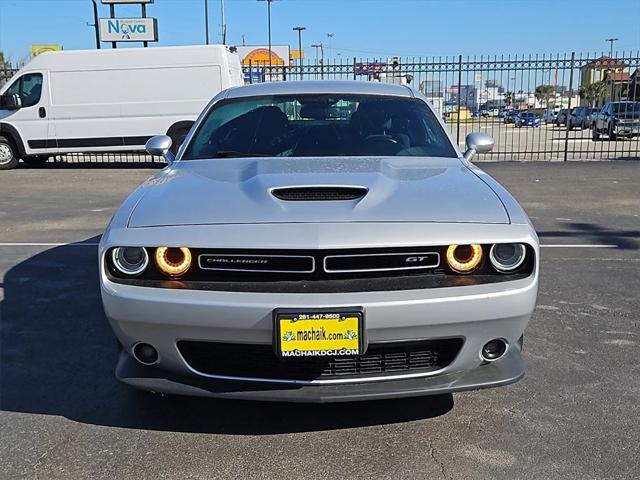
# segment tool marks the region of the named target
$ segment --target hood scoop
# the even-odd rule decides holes
[[[336,201],[355,200],[363,197],[367,194],[368,189],[363,187],[347,186],[302,186],[298,187],[289,187],[275,188],[271,190],[272,195],[281,200],[288,201]]]

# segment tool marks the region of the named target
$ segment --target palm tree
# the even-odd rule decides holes
[[[540,85],[535,88],[535,95],[536,99],[540,102],[544,102],[547,108],[549,108],[549,103],[551,98],[555,98],[555,89],[553,85]]]
[[[607,96],[608,90],[607,85],[605,81],[599,81],[587,85],[580,88],[580,96],[589,101],[590,105],[593,107],[603,98]]]
[[[514,92],[508,91],[503,94],[505,101],[506,105],[510,107],[513,102],[515,97]]]

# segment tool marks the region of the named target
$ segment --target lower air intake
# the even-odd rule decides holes
[[[267,379],[314,380],[318,379],[349,378],[353,379],[410,373],[426,373],[444,368],[452,362],[462,347],[463,340],[459,338],[426,340],[392,343],[370,344],[365,354],[351,357],[346,356],[304,357],[290,359],[277,357],[271,345],[232,344],[201,341],[178,341],[178,348],[186,362],[195,370],[205,374]]]
[[[361,187],[348,187],[333,186],[329,187],[296,187],[276,188],[271,193],[278,199],[286,201],[333,201],[356,200],[366,195],[368,189]]]

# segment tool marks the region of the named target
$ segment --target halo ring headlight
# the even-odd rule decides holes
[[[501,244],[494,244],[490,250],[489,257],[492,265],[499,273],[508,273],[514,271],[522,265],[526,257],[526,249],[523,243],[503,243]]]
[[[118,272],[128,276],[135,276],[141,274],[147,267],[149,263],[149,258],[146,249],[142,247],[115,247],[111,253],[111,259],[114,266]]]
[[[450,268],[457,273],[466,274],[471,273],[479,267],[483,258],[483,251],[481,245],[477,244],[462,245],[452,244],[447,249],[446,256],[447,262]]]
[[[188,271],[191,266],[192,260],[192,256],[189,248],[185,247],[176,248],[166,247],[157,247],[155,253],[155,261],[157,266],[162,273],[171,277],[179,277]]]

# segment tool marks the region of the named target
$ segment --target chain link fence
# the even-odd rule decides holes
[[[495,146],[492,152],[475,157],[479,160],[557,160],[640,159],[640,112],[633,112],[640,100],[640,51],[610,54],[598,53],[530,54],[522,55],[404,57],[376,58],[343,58],[297,62],[287,65],[248,64],[243,66],[246,83],[301,80],[349,80],[382,82],[412,86],[424,94],[443,118],[463,151],[465,135],[473,131],[486,132],[495,138]],[[116,163],[161,164],[163,160],[142,154],[125,154],[104,153],[56,156],[53,160],[77,163]],[[626,105],[622,111],[607,117],[599,113],[604,103],[614,101]],[[11,68],[0,69],[0,85],[9,80],[16,70]],[[622,123],[632,124],[629,131],[621,130]],[[596,136],[593,132],[594,124],[599,125]]]

